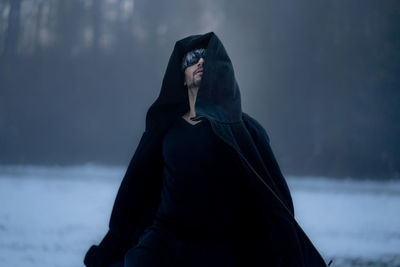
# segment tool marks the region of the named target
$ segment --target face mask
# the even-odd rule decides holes
[[[206,49],[202,48],[198,49],[196,49],[186,53],[182,61],[182,71],[183,71],[188,67],[192,66],[197,63],[200,59],[201,58],[205,58]]]

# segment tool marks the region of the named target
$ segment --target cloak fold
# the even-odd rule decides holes
[[[180,69],[181,60],[185,53],[196,48],[207,48],[203,70],[203,74],[195,105],[196,117],[191,120],[208,119],[215,134],[234,149],[237,153],[236,161],[231,163],[241,166],[243,180],[246,184],[247,202],[242,204],[248,207],[244,225],[237,237],[241,253],[240,257],[243,266],[326,266],[322,257],[294,218],[294,210],[291,194],[270,146],[269,136],[261,124],[249,115],[242,111],[239,87],[236,81],[232,63],[220,40],[212,31],[202,35],[193,35],[177,41],[168,63],[159,96],[149,109],[146,116],[146,127],[125,174],[116,197],[109,225],[109,230],[99,245],[93,245],[86,254],[84,261],[86,266],[98,267],[107,266],[124,259],[125,253],[136,244],[144,229],[152,224],[161,198],[163,162],[162,153],[162,143],[163,135],[176,118],[189,111],[189,101],[187,91],[183,84],[184,75]]]

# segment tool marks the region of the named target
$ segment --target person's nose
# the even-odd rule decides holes
[[[200,58],[198,62],[198,66],[199,65],[204,63],[204,58]]]

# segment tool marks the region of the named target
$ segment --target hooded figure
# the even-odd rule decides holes
[[[231,61],[222,43],[212,31],[203,35],[192,35],[176,42],[164,76],[159,96],[149,109],[146,116],[146,127],[121,183],[113,208],[109,225],[109,230],[99,245],[93,245],[86,254],[84,261],[86,266],[99,267],[110,266],[119,262],[127,266],[128,255],[132,256],[131,251],[151,239],[147,234],[152,227],[162,201],[164,166],[165,162],[163,141],[171,127],[189,127],[189,122],[179,119],[190,110],[188,92],[183,82],[185,78],[182,68],[182,59],[190,51],[204,48],[205,53],[202,78],[195,102],[195,117],[190,118],[193,123],[192,127],[209,127],[209,131],[215,139],[215,144],[223,144],[226,148],[226,156],[219,156],[218,163],[224,164],[226,172],[218,173],[224,187],[218,188],[222,200],[229,188],[239,188],[230,185],[240,184],[244,193],[240,199],[241,213],[239,228],[230,236],[236,245],[237,260],[234,266],[326,266],[324,260],[295,219],[291,194],[272,151],[269,138],[264,128],[253,118],[242,111],[239,87],[236,81]],[[239,203],[232,200],[232,206]],[[203,246],[209,246],[206,240]],[[191,262],[185,266],[194,266]],[[190,144],[185,145],[190,150]],[[224,177],[225,173],[231,177]],[[206,195],[210,192],[202,192]]]

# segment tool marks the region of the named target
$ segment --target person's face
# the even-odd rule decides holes
[[[203,68],[204,58],[200,58],[198,62],[195,64],[186,68],[184,72],[185,74],[185,80],[184,85],[188,87],[189,88],[199,88],[201,80],[203,73]]]

